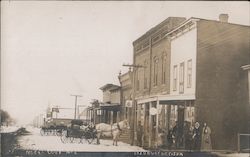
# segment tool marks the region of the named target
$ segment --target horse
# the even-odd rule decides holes
[[[126,119],[117,123],[112,124],[112,125],[104,123],[100,123],[96,125],[97,135],[97,144],[100,144],[100,137],[103,136],[109,137],[113,137],[113,145],[116,145],[117,146],[118,139],[120,135],[122,130],[131,128],[129,126],[129,125],[128,121]]]

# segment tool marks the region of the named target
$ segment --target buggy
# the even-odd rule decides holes
[[[67,129],[63,131],[60,138],[61,138],[62,143],[84,143],[82,142],[87,141],[88,143],[92,143],[97,137],[96,138],[97,132],[94,126],[95,125],[92,125],[85,123],[84,124],[82,120],[72,120],[71,123],[71,125],[67,127]]]

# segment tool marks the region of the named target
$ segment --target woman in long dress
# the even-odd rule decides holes
[[[206,123],[205,122],[202,130],[201,146],[201,150],[204,151],[208,151],[212,150],[211,137],[211,130],[209,126],[208,127]]]

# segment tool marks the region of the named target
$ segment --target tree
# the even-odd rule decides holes
[[[1,120],[0,118],[1,124],[2,126],[3,124],[4,123],[8,123],[11,119],[10,114],[9,116],[8,112],[5,111],[0,109],[0,116]]]

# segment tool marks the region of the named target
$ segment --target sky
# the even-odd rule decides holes
[[[1,1],[1,108],[9,112],[12,117],[16,119],[18,123],[23,124],[31,122],[35,116],[45,113],[47,105],[73,108],[75,101],[71,94],[78,94],[83,96],[78,99],[78,105],[82,105],[89,106],[92,99],[97,99],[102,100],[102,92],[99,88],[107,83],[120,84],[117,77],[120,71],[123,73],[129,69],[121,65],[124,63],[132,63],[133,48],[131,43],[147,31],[167,18],[171,16],[188,18],[195,17],[214,20],[218,20],[219,14],[224,13],[229,14],[229,22],[239,24],[250,25],[249,8],[249,2],[216,2],[192,1],[188,2],[172,1],[138,1],[134,2],[130,1],[97,1],[93,2],[89,1]]]

